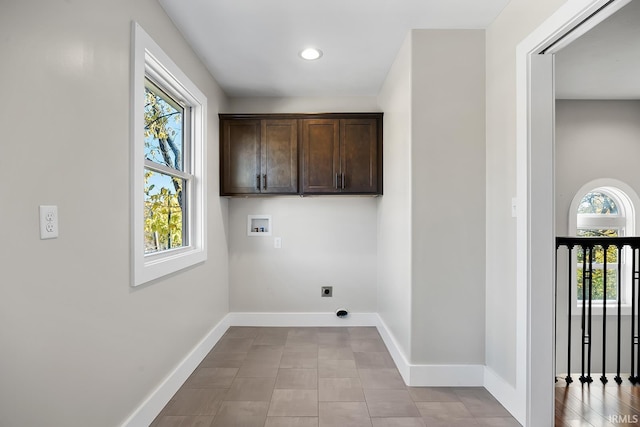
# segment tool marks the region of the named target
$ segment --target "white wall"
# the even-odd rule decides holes
[[[0,426],[118,426],[228,312],[228,268],[225,229],[228,202],[217,197],[218,154],[216,149],[208,150],[208,262],[136,290],[129,287],[130,267],[130,140],[130,22],[136,19],[208,97],[208,145],[216,148],[218,139],[217,113],[226,98],[155,0],[123,1],[86,0],[82,2],[25,0],[18,2],[3,2],[0,17],[0,76],[3,83],[0,117],[3,138],[0,174],[4,186],[0,212],[2,243],[0,247],[0,340],[2,347],[0,362]],[[38,207],[41,203],[59,206],[60,238],[53,240],[39,241]]]
[[[640,101],[599,101],[557,100],[556,105],[556,228],[559,234],[566,233],[568,229],[569,208],[573,198],[581,187],[590,181],[601,178],[610,178],[619,180],[631,186],[636,192],[640,194],[640,174],[638,174],[638,160],[640,156]]]
[[[483,30],[414,30],[412,49],[412,251],[412,339],[411,362],[418,364],[484,364],[485,234],[485,90],[485,43]]]
[[[378,253],[377,274],[378,296],[378,313],[406,357],[410,357],[411,343],[411,239],[411,210],[412,166],[411,162],[412,84],[412,33],[408,32],[380,91],[378,98],[381,108],[384,112],[384,196],[378,199]]]
[[[280,197],[231,198],[229,203],[230,307],[233,312],[333,312],[342,307],[353,313],[374,313],[377,308],[376,283],[376,250],[377,246],[376,197],[332,196],[312,197],[284,196]],[[370,97],[338,97],[330,98],[231,98],[228,112],[242,113],[366,112],[381,111],[375,99]],[[273,233],[271,237],[248,237],[246,231],[247,216],[251,214],[267,214],[273,217]],[[323,299],[320,295],[320,286],[333,286],[333,297]],[[274,249],[273,237],[282,237],[282,249]]]
[[[262,97],[258,98],[244,97],[230,99],[230,105],[229,112],[242,113],[298,113],[302,112],[311,113],[338,112],[377,112],[382,111],[379,106],[375,97]]]
[[[556,104],[556,227],[558,235],[569,236],[568,223],[572,200],[582,186],[593,180],[604,178],[616,179],[629,185],[636,193],[640,193],[640,176],[637,172],[637,160],[640,156],[640,101],[602,101],[558,100]],[[567,337],[567,257],[564,249],[559,252],[558,272],[559,278],[557,334],[557,372],[566,373],[567,359],[566,341]],[[609,316],[607,320],[607,354],[607,372],[615,372],[615,352],[616,340],[615,317]],[[601,344],[602,316],[596,316],[592,325],[594,333],[593,346],[593,372],[601,372]],[[580,316],[574,316],[572,323],[572,372],[580,371]],[[629,319],[627,315],[623,321],[621,364],[624,373],[629,370]]]
[[[509,384],[516,386],[516,219],[511,217],[511,200],[516,194],[516,46],[566,1],[562,0],[511,0],[496,20],[487,28],[486,37],[486,236],[486,365]]]
[[[324,196],[320,197],[307,197],[245,198],[231,199],[229,204],[230,302],[231,312],[333,312],[342,307],[353,313],[376,313],[376,201],[374,197]],[[267,214],[272,216],[272,236],[247,237],[247,216],[252,214]],[[321,286],[333,286],[333,298],[321,297]],[[274,249],[274,237],[281,237],[282,249]]]

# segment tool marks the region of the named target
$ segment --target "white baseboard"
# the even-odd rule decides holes
[[[410,364],[383,320],[377,314],[377,328],[398,369],[406,384],[410,386],[420,386],[424,387],[429,386],[484,386],[484,365],[420,365]]]
[[[486,366],[484,368],[484,386],[511,414],[515,419],[523,425],[525,425],[526,415],[526,406],[523,401],[522,403],[516,398],[521,394],[517,392],[516,388],[507,382],[490,368]]]
[[[321,327],[360,326],[376,326],[377,313],[351,313],[347,316],[343,318],[338,318],[335,313],[271,313],[249,312],[234,312],[227,315],[230,326],[254,326],[277,327]]]
[[[524,415],[521,405],[515,398],[515,389],[490,369],[483,365],[416,365],[410,364],[391,332],[377,313],[353,313],[344,318],[339,318],[333,313],[252,313],[234,312],[226,315],[194,348],[120,427],[147,427],[155,418],[229,328],[233,326],[308,327],[373,326],[377,328],[399,371],[406,384],[412,386],[484,386],[519,422],[523,423]]]
[[[148,427],[178,390],[206,356],[224,334],[229,327],[228,316],[224,317],[192,350],[163,381],[120,427]]]
[[[419,387],[448,387],[452,386],[459,387],[480,387],[484,386],[484,365],[411,365],[411,377],[409,385]]]

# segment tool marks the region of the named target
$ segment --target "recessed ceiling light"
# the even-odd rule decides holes
[[[321,50],[314,48],[307,48],[303,50],[298,54],[304,59],[307,60],[315,60],[320,58],[323,54]]]

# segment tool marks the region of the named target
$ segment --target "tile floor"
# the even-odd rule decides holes
[[[376,328],[271,328],[231,327],[153,422],[152,427],[394,427],[521,426],[484,388],[406,387]]]

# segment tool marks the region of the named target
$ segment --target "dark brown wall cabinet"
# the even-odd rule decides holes
[[[382,194],[382,113],[352,113],[344,114],[332,113],[328,114],[245,115],[220,115],[221,125],[221,195],[265,194]]]
[[[233,119],[221,118],[221,194],[226,195],[255,194],[298,194],[298,140],[297,135],[298,127],[297,120],[289,119]]]
[[[373,119],[304,119],[302,123],[303,185],[303,192],[310,194],[343,193],[368,194],[378,194],[378,174],[379,170],[378,159],[378,142],[377,121]]]

